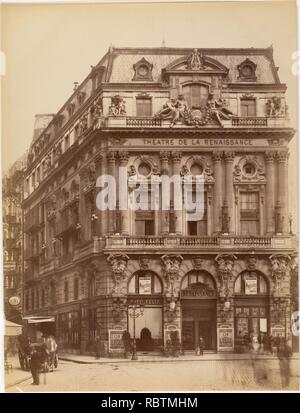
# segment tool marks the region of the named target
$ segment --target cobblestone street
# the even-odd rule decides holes
[[[79,364],[67,361],[60,361],[59,367],[55,372],[41,375],[41,386],[34,386],[31,379],[5,389],[9,392],[82,392],[91,391],[100,392],[127,391],[131,392],[140,391],[230,391],[239,390],[243,391],[252,390],[259,391],[282,390],[282,386],[278,360],[208,360],[168,362],[137,362],[119,363],[115,362],[102,364]],[[291,377],[289,387],[283,390],[299,390],[299,362],[294,358],[291,362]]]

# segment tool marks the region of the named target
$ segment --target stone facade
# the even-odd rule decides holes
[[[23,156],[15,162],[3,178],[2,190],[3,196],[3,258],[4,280],[4,306],[5,318],[10,321],[17,323],[22,323],[22,254],[23,248],[22,225],[22,209],[21,207],[23,192],[24,172],[26,168],[26,156]]]
[[[176,330],[184,351],[194,351],[200,336],[204,337],[207,349],[218,351],[234,351],[241,343],[245,335],[258,336],[261,332],[290,338],[290,269],[296,250],[296,241],[290,230],[288,202],[288,144],[295,131],[288,126],[288,112],[284,96],[286,88],[279,80],[271,49],[115,49],[111,48],[30,147],[25,182],[24,214],[25,242],[24,312],[27,316],[50,315],[56,318],[56,334],[60,347],[68,351],[91,353],[99,336],[102,354],[123,352],[122,333],[128,329],[132,337],[135,327],[138,349],[147,351],[160,349],[167,344],[172,332]],[[96,202],[100,190],[96,183],[98,176],[106,174],[116,177],[118,191],[123,184],[119,177],[119,167],[127,169],[128,178],[140,174],[146,179],[159,179],[162,175],[203,176],[205,192],[204,218],[196,222],[187,221],[187,210],[175,210],[176,194],[171,195],[169,210],[132,211],[121,207],[121,198],[117,195],[116,210],[98,210]],[[134,306],[142,306],[143,310],[135,320],[131,317]]]

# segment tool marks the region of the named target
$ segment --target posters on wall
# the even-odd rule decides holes
[[[151,277],[149,276],[145,277],[139,277],[139,294],[151,294]]]
[[[245,285],[245,294],[248,295],[255,295],[258,293],[257,288],[257,278],[249,278],[245,277],[244,279]]]

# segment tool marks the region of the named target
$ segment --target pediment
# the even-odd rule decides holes
[[[181,57],[170,63],[164,70],[165,73],[181,72],[203,73],[207,72],[212,73],[218,73],[226,75],[228,73],[229,69],[221,63],[214,59],[210,57],[204,55],[199,51],[196,48],[191,54]]]

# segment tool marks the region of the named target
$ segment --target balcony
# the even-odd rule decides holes
[[[56,226],[55,235],[57,237],[61,237],[72,232],[76,231],[76,227],[78,223],[77,223],[70,217],[68,218],[64,218],[59,221]]]
[[[176,235],[154,236],[136,236],[130,237],[126,236],[114,235],[106,238],[105,249],[106,251],[122,250],[126,251],[133,250],[139,251],[152,250],[158,251],[162,249],[173,251],[174,250],[184,252],[195,252],[200,250],[209,251],[224,251],[229,250],[235,252],[246,250],[265,250],[291,251],[297,248],[296,239],[292,237],[286,236],[262,237],[258,236],[254,237],[232,236],[201,236],[197,237],[193,236],[180,236]]]
[[[38,249],[34,248],[35,249],[27,248],[24,252],[24,258],[25,260],[29,260],[33,261],[34,260],[38,260],[39,258],[39,253]]]
[[[228,120],[223,120],[222,123],[224,128],[281,128],[289,127],[289,119],[285,117],[234,117]],[[147,129],[154,128],[170,128],[170,120],[161,119],[157,119],[153,117],[147,117],[121,116],[119,117],[108,117],[105,121],[105,127],[110,128],[138,128],[142,129],[147,128]],[[174,125],[174,129],[187,128],[194,128],[194,126],[189,126],[180,121],[179,121]],[[208,125],[202,128],[219,128],[218,124],[213,124],[209,123]]]

